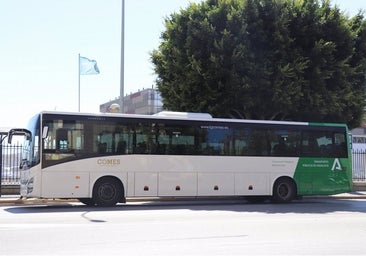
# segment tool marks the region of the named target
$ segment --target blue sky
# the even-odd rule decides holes
[[[81,112],[99,112],[99,105],[119,96],[120,88],[121,1],[121,0],[12,0],[0,0],[0,32],[2,36],[0,42],[0,83],[2,95],[0,103],[0,127],[24,127],[31,116],[43,110],[78,111],[78,54],[96,60],[100,71],[100,75],[89,75],[81,76]],[[154,85],[155,77],[153,73],[153,67],[150,61],[150,52],[158,47],[161,33],[164,29],[164,18],[170,14],[188,6],[189,2],[199,2],[203,0],[125,0],[125,95]],[[366,9],[366,0],[335,0],[334,2],[343,10],[350,15],[356,14],[358,9]]]

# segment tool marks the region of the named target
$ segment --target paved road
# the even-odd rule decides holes
[[[366,237],[366,199],[307,199],[287,205],[269,204],[251,204],[240,201],[192,201],[170,202],[130,203],[112,208],[97,208],[87,207],[77,203],[13,206],[0,206],[0,255],[211,255],[313,255],[366,255],[365,241]]]

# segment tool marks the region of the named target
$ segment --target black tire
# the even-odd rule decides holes
[[[79,201],[84,204],[88,206],[94,206],[95,204],[94,200],[91,198],[78,198]]]
[[[123,196],[123,191],[122,184],[116,179],[111,177],[108,177],[100,179],[95,183],[93,190],[93,199],[95,203],[98,206],[105,207],[114,206],[120,201]]]
[[[292,180],[288,178],[280,178],[274,183],[273,190],[273,194],[272,198],[274,202],[279,203],[287,203],[292,201],[297,196],[297,192],[296,185],[293,180]]]

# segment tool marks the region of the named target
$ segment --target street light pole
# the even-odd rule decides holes
[[[5,133],[1,132],[0,135],[0,196],[1,198],[2,182],[2,174],[3,168],[2,164],[3,160],[2,153],[3,142],[6,137],[7,137],[7,133]]]
[[[122,4],[121,27],[121,57],[120,84],[120,109],[121,113],[124,113],[124,54],[125,34],[125,0],[122,0]]]

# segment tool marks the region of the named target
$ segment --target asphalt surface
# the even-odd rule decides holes
[[[0,195],[0,206],[9,205],[27,205],[48,204],[67,203],[80,202],[76,199],[50,199],[28,198],[26,199],[22,198],[18,195]],[[324,199],[366,199],[366,191],[353,191],[353,192],[331,195],[306,196],[303,198]],[[127,203],[130,202],[156,201],[163,201],[172,200],[172,199],[160,198],[127,198]],[[189,198],[185,198],[185,200],[190,200]],[[181,199],[173,199],[174,200],[183,200]]]

